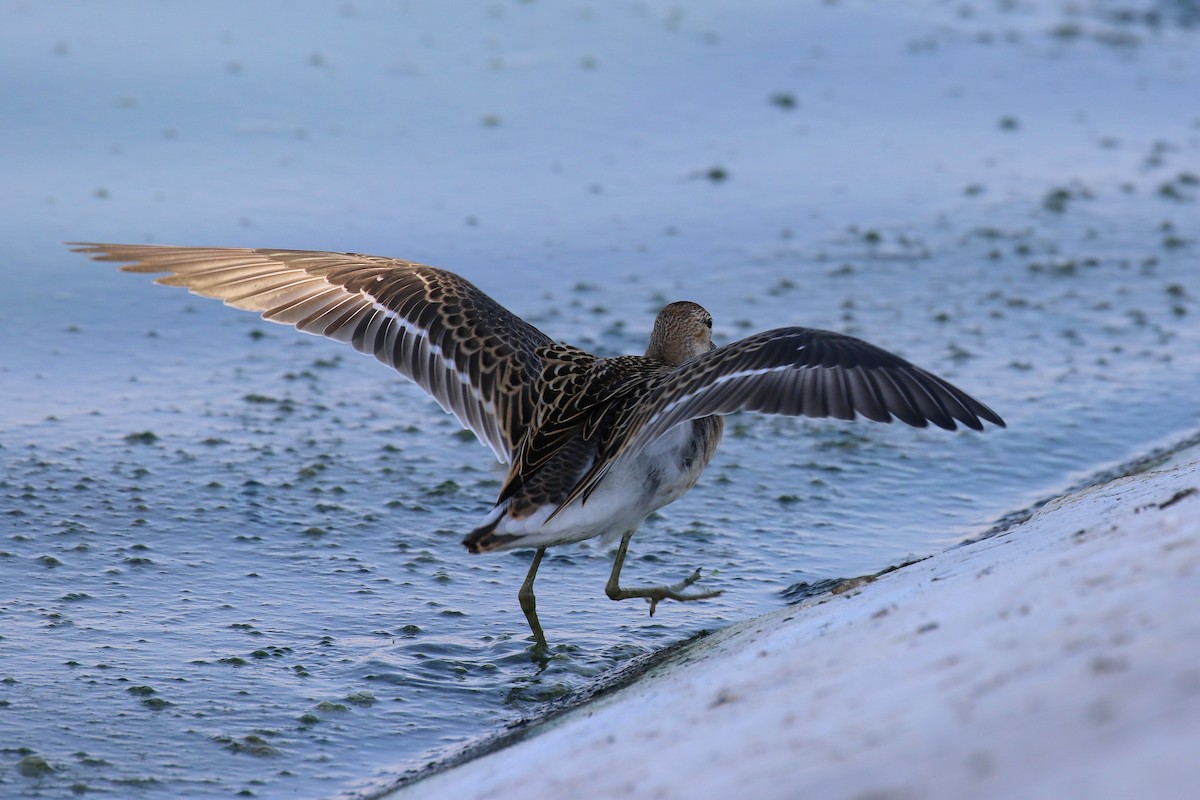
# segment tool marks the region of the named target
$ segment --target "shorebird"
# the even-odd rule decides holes
[[[75,249],[100,261],[124,263],[123,271],[168,274],[155,282],[187,289],[308,333],[351,344],[414,381],[509,467],[494,508],[462,542],[472,554],[532,547],[536,554],[517,596],[538,648],[548,646],[537,615],[533,583],[546,548],[601,536],[620,539],[605,594],[613,600],[645,598],[652,614],[660,600],[693,601],[715,597],[718,591],[687,590],[701,578],[699,569],[672,586],[621,587],[619,579],[631,538],[650,513],[674,501],[694,485],[716,450],[726,414],[743,411],[852,420],[858,415],[873,421],[956,429],[956,422],[980,431],[985,421],[1004,427],[999,415],[949,382],[865,341],[841,333],[791,326],[759,333],[719,347],[712,342],[712,315],[696,303],[684,301],[667,304],[656,317],[644,356],[600,357],[552,339],[453,272],[409,261],[354,253],[82,243]]]

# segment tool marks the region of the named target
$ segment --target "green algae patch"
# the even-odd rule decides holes
[[[39,778],[52,774],[56,769],[51,765],[41,756],[31,754],[23,757],[17,764],[17,770],[23,777],[30,778]]]
[[[348,706],[341,703],[336,703],[328,701],[322,701],[316,706],[317,710],[324,712],[344,712],[349,710]]]
[[[249,734],[240,738],[236,738],[225,736],[214,736],[212,740],[222,745],[228,750],[235,753],[242,753],[258,757],[274,757],[279,755],[279,750],[263,737],[256,734]]]

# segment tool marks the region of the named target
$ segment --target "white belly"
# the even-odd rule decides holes
[[[585,502],[577,500],[547,523],[552,507],[547,505],[525,519],[516,520],[506,517],[497,524],[496,533],[520,537],[498,548],[544,547],[580,541],[597,536],[618,536],[637,527],[654,511],[676,500],[695,484],[711,456],[711,448],[705,447],[692,424],[685,423],[672,429],[650,445],[626,468],[617,473],[610,473]]]

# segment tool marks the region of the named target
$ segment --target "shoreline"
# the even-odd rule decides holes
[[[1003,517],[983,535],[928,557],[857,578],[836,581],[782,609],[635,659],[535,717],[522,719],[384,787],[350,796],[367,799],[447,796],[501,798],[524,796],[537,780],[540,796],[554,798],[592,792],[715,798],[773,774],[779,783],[761,782],[762,796],[794,796],[802,782],[819,773],[827,777],[809,787],[815,796],[854,796],[855,773],[830,783],[831,762],[812,763],[814,740],[786,757],[791,769],[747,749],[744,739],[730,736],[729,725],[749,727],[769,755],[772,730],[781,737],[811,709],[815,698],[802,699],[810,680],[833,682],[832,696],[847,692],[857,708],[850,718],[832,714],[843,735],[821,745],[847,751],[835,759],[851,770],[856,760],[845,735],[872,723],[882,709],[899,718],[946,713],[936,702],[897,704],[898,697],[927,684],[921,669],[894,676],[855,669],[859,683],[837,683],[843,668],[832,664],[823,672],[806,662],[827,658],[827,631],[836,630],[853,652],[883,652],[882,670],[905,665],[909,648],[938,651],[937,641],[959,626],[939,619],[944,594],[954,594],[953,612],[967,640],[944,640],[940,659],[995,669],[994,653],[970,636],[998,618],[997,601],[1017,606],[1003,610],[1012,634],[1067,634],[1063,617],[1044,620],[1016,601],[1032,572],[1041,575],[1030,590],[1035,597],[1078,582],[1075,593],[1055,597],[1053,605],[1076,609],[1068,615],[1081,620],[1097,610],[1083,605],[1093,561],[1120,556],[1150,571],[1170,572],[1175,550],[1184,553],[1187,570],[1200,561],[1200,432],[1080,481],[1064,493]],[[998,768],[1007,758],[979,748],[966,755],[954,779],[926,779],[913,796],[905,785],[880,796],[896,797],[1037,791],[1031,773]],[[1200,637],[1174,639],[1187,713],[1176,723],[1200,734],[1200,667]],[[1129,676],[1136,659],[1112,643],[1095,651],[1086,676]],[[1058,681],[1064,666],[1081,658],[1076,651],[1045,663],[1026,647],[1014,646],[998,656],[1015,673],[1029,669],[1031,659]],[[991,732],[1001,753],[1018,745],[1025,726],[1015,719]],[[1102,730],[1111,714],[1111,698],[1091,698],[1083,723]],[[786,719],[758,719],[790,704],[784,696],[763,701],[803,674],[799,694]],[[968,567],[976,580],[1012,585],[1011,597],[981,596],[969,588]],[[1143,581],[1132,579],[1106,606],[1136,609]],[[1165,788],[1157,783],[1138,786],[1170,796],[1200,777],[1200,767],[1192,767]],[[1106,626],[1072,621],[1071,636],[1103,640]],[[1152,618],[1187,626],[1187,615],[1156,606]],[[1151,554],[1145,540],[1173,536],[1171,549]],[[726,750],[742,753],[718,775],[712,770]],[[888,774],[915,772],[923,759],[893,764]],[[1080,749],[1072,756],[1086,761],[1092,746],[1073,728]],[[897,750],[882,731],[869,750]],[[1053,568],[1074,552],[1088,552],[1074,567]],[[1151,720],[1132,738],[1155,738]],[[1097,796],[1113,796],[1102,783],[1088,788]],[[1111,529],[1097,536],[1093,528],[1112,517]],[[1188,573],[1176,578],[1200,587],[1200,577]],[[641,747],[627,743],[640,729],[645,742]],[[702,702],[697,680],[713,695]],[[1173,774],[1160,768],[1154,781]],[[1112,771],[1115,760],[1096,765]],[[864,783],[864,791],[885,790]]]

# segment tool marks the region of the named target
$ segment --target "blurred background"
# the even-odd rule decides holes
[[[482,2],[51,2],[0,2],[0,664],[0,795],[47,797],[96,790],[141,797],[353,796],[387,784],[471,739],[540,709],[626,659],[785,605],[789,586],[877,571],[945,548],[1105,467],[1178,440],[1197,429],[1200,7],[1194,1],[1058,2]],[[611,555],[595,541],[551,551],[538,576],[539,611],[553,649],[549,663],[534,662],[516,596],[530,553],[469,557],[457,542],[487,511],[503,477],[487,452],[419,392],[369,358],[69,253],[65,240],[326,249],[396,256],[454,269],[554,337],[607,354],[642,351],[656,310],[670,300],[693,299],[712,311],[719,343],[783,324],[838,329],[869,339],[951,379],[1005,416],[1011,427],[982,434],[751,416],[731,418],[719,456],[693,492],[652,518],[632,542],[629,583],[671,582],[701,566],[720,599],[658,609],[603,597]]]

